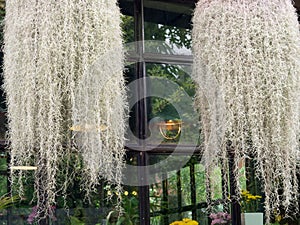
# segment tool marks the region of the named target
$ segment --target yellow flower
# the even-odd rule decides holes
[[[132,195],[137,196],[137,192],[136,191],[132,191]]]
[[[186,223],[190,221],[192,221],[192,220],[188,218],[184,218],[182,221]]]
[[[193,220],[190,221],[185,224],[190,225],[198,225],[198,222]]]
[[[169,225],[182,225],[184,224],[180,221],[174,221],[174,222]]]
[[[244,196],[249,194],[249,191],[245,190],[242,190],[241,193],[241,195],[245,195]]]
[[[110,196],[112,195],[112,192],[111,191],[107,191],[107,195]]]
[[[124,194],[126,196],[128,196],[129,192],[128,194],[128,191],[125,191]]]
[[[282,216],[281,215],[277,215],[276,217],[275,215],[275,220],[276,222],[280,222],[282,220]]]
[[[198,222],[194,220],[187,218],[185,218],[181,221],[175,221],[169,225],[198,225]]]

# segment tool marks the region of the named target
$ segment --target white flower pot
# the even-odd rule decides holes
[[[242,213],[241,218],[242,225],[263,225],[263,213],[259,212],[254,212],[256,213]]]

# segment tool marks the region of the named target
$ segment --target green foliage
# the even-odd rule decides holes
[[[133,42],[134,40],[134,18],[130,16],[124,15],[121,16],[122,22],[121,26],[123,33],[123,39],[125,43]]]
[[[168,46],[167,43],[164,47],[163,45],[164,49],[163,49],[158,50],[166,53],[171,54],[174,52],[173,46],[179,47],[184,47],[188,49],[192,48],[191,47],[191,31],[188,29],[186,29],[178,27],[159,24],[151,23],[147,22],[146,24],[145,22],[145,39],[148,40],[155,40],[166,41],[170,43],[172,45]]]
[[[178,89],[174,90],[174,91],[169,97],[164,99],[158,98],[151,98],[151,104],[152,108],[151,117],[159,116],[165,119],[181,119],[183,118],[178,118],[178,114],[172,104],[176,103],[186,105],[182,100],[182,96],[185,91],[189,96],[193,97],[195,93],[195,88],[193,83],[189,75],[184,67],[175,65],[157,64],[151,64],[147,66],[147,73],[149,76],[163,78],[172,81],[178,85]],[[162,89],[166,87],[152,87],[155,89]]]
[[[70,221],[71,225],[84,225],[85,224],[84,221],[83,221],[78,218],[74,216],[70,216]]]
[[[8,192],[7,187],[7,176],[4,176],[0,175],[0,196],[1,196]],[[6,159],[7,161],[6,157],[5,157],[1,158],[0,159],[0,171],[7,171],[7,166]],[[2,157],[2,155],[0,156]]]
[[[17,196],[13,196],[11,197],[7,195],[4,195],[0,197],[0,211],[7,208],[11,206],[17,201],[19,200],[19,197]]]
[[[124,210],[124,212],[120,214],[119,211],[115,210],[110,211],[107,217],[107,221],[106,225],[132,225],[137,224],[139,223],[138,204],[138,200],[136,196],[134,195],[130,196],[126,195],[122,197],[122,206]]]

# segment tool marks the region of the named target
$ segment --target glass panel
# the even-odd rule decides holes
[[[210,224],[208,220],[206,209],[202,208],[204,209],[198,209],[197,212],[197,222],[202,225],[206,225]]]
[[[136,86],[135,82],[133,82],[135,79],[135,68],[136,68],[135,64],[128,64],[125,69],[124,71],[124,75],[127,87],[128,87],[127,92],[128,99],[129,103],[129,114],[127,131],[126,135],[127,143],[134,144],[138,143],[137,142],[138,134],[137,135],[136,118],[136,109],[137,103],[135,99],[136,95]]]
[[[182,206],[190,205],[192,204],[191,199],[191,187],[190,168],[188,167],[184,167],[186,168],[181,169],[181,177],[182,195]]]
[[[122,24],[121,24],[123,32],[123,39],[124,43],[129,43],[134,41],[134,18],[131,16],[126,15],[122,15]]]
[[[148,77],[148,95],[150,99],[149,113],[148,117],[149,121],[149,132],[151,136],[148,141],[153,144],[175,143],[182,144],[192,144],[196,145],[198,142],[199,134],[199,130],[197,122],[197,115],[194,110],[193,105],[193,99],[195,92],[195,86],[190,76],[191,72],[191,67],[186,65],[156,64],[158,63],[146,63],[146,69]]]
[[[7,158],[5,156],[5,152],[3,156],[0,155],[0,171],[6,171],[7,169]]]
[[[1,196],[7,193],[8,192],[7,187],[7,176],[0,175],[0,196]]]
[[[195,172],[196,190],[196,200],[198,203],[205,202],[206,202],[206,194],[205,173],[205,169],[203,165],[201,164],[196,164],[195,167]]]
[[[190,211],[186,211],[188,212],[183,212],[182,214],[182,218],[190,218],[191,220],[192,216],[192,212]]]
[[[162,185],[161,183],[158,183],[150,185],[150,212],[157,212],[162,210],[162,203],[163,205],[162,194],[163,192]]]
[[[165,1],[146,0],[144,3],[145,27],[144,34],[145,32],[145,51],[152,53],[170,54],[177,55],[191,55],[191,15],[193,11],[195,3],[173,3]]]
[[[198,159],[196,156],[190,157],[190,160],[187,159],[185,165],[181,167],[179,172],[172,168],[171,167],[184,157],[183,155],[172,156],[173,160],[169,165],[170,169],[169,167],[167,182],[167,191],[163,187],[166,181],[161,181],[154,184],[150,185],[150,202],[151,211],[156,217],[156,222],[160,219],[162,220],[161,224],[169,224],[165,222],[166,218],[165,216],[159,217],[157,216],[166,213],[165,209],[167,209],[170,214],[167,215],[168,219],[170,223],[177,220],[181,220],[183,218],[192,218],[192,212],[188,211],[182,212],[178,211],[180,208],[190,210],[192,205],[192,201],[191,197],[193,193],[191,192],[195,191],[196,199],[196,203],[205,202],[206,198],[205,187],[205,172],[203,164],[198,164]],[[163,161],[167,159],[170,155],[149,154],[150,163],[153,165],[159,161]],[[203,224],[207,224],[207,219],[205,213],[206,207],[201,214],[204,218],[199,217],[199,214],[197,214],[199,221],[204,221]],[[196,186],[195,190],[191,186],[191,176],[195,176],[195,182]],[[190,166],[195,164],[195,174],[191,174],[191,170]],[[154,176],[159,180],[163,176],[157,172]],[[163,201],[164,197],[169,200],[166,202]],[[156,208],[152,207],[156,204]],[[217,174],[219,178],[219,174],[217,173]]]
[[[125,186],[123,188],[123,193],[118,192],[115,188],[109,185],[105,185],[104,190],[104,203],[105,207],[98,208],[104,215],[101,219],[107,219],[110,224],[139,224],[139,213],[138,206],[139,208],[138,192],[137,187]],[[123,209],[123,214],[119,218],[119,213],[116,209],[118,198],[121,198],[121,205]]]
[[[157,182],[150,185],[150,201],[152,205],[150,204],[151,212],[159,212],[172,209],[178,209],[178,200],[179,202],[178,195],[178,176],[176,171],[183,167],[185,163],[180,166],[180,162],[184,161],[188,162],[189,158],[181,155],[177,156],[164,155],[160,155],[154,154],[156,155],[149,155],[149,161],[151,165],[157,166],[159,162],[162,166],[156,170],[156,174],[150,174],[149,177],[152,180]]]
[[[119,1],[119,5],[122,15],[122,23],[123,37],[124,43],[126,43],[133,42],[134,40],[134,11],[133,0],[121,0]]]
[[[173,173],[171,173],[175,175],[169,176],[167,189],[168,197],[168,208],[170,209],[174,208],[178,208],[178,197],[177,182],[177,178],[176,174]]]
[[[131,55],[131,57],[135,55],[133,52],[135,52],[136,47],[136,43],[134,43],[135,39],[135,26],[134,9],[134,5],[132,0],[122,0],[120,1],[119,2],[119,6],[122,14],[121,18],[122,22],[121,26],[123,34],[123,42],[125,43],[124,47],[126,52],[132,54],[127,55],[127,59],[129,60]]]
[[[175,221],[180,221],[181,219],[181,218],[178,213],[174,214],[170,214],[168,215],[168,219],[169,223],[171,223]]]
[[[154,216],[156,217],[151,217],[150,220],[150,224],[153,225],[160,225],[164,224],[160,221],[162,221],[162,216]]]
[[[218,167],[216,167],[213,171],[211,175],[212,187],[212,194],[211,192],[212,199],[222,199],[222,180],[221,169]]]
[[[151,183],[158,183],[162,182],[162,180],[169,178],[175,180],[171,182],[173,186],[177,185],[175,183],[177,178],[176,175],[176,171],[182,169],[192,156],[187,154],[186,155],[180,154],[173,155],[165,154],[161,155],[157,154],[149,154],[149,175],[148,177],[150,181],[154,181]]]
[[[7,225],[8,223],[7,224],[6,210],[3,210],[2,214],[1,212],[0,221],[0,225]]]
[[[24,223],[27,219],[30,213],[31,213],[31,209],[29,208],[18,208],[16,209],[12,209],[9,211],[10,217],[9,215],[10,224],[14,224],[19,225],[24,224]]]
[[[6,126],[7,120],[6,115],[4,110],[6,110],[0,106],[0,140],[4,140],[5,138],[6,130],[7,124]],[[2,98],[0,96],[0,101],[3,102],[4,102]]]

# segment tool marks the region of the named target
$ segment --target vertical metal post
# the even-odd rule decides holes
[[[163,224],[169,224],[168,213],[169,204],[168,199],[168,182],[167,180],[163,180],[162,183],[163,187],[162,185],[163,191],[162,205],[163,219]]]
[[[229,176],[228,165],[226,160],[221,160],[221,168],[222,184],[222,197],[225,202],[229,196],[229,191],[228,187],[229,181]],[[228,205],[225,205],[224,210],[224,211],[229,212],[230,212],[230,209]]]
[[[137,102],[136,115],[136,125],[139,141],[140,152],[138,155],[138,167],[139,165],[138,177],[140,184],[138,189],[139,193],[139,205],[140,225],[150,225],[150,201],[149,186],[144,185],[148,179],[147,175],[148,155],[146,151],[146,145],[145,140],[147,136],[147,103],[146,98],[147,94],[146,77],[146,68],[144,60],[143,62],[144,46],[144,15],[143,0],[135,0],[134,3],[135,33],[136,50],[140,60],[136,64],[136,79],[138,79],[138,85],[136,88],[136,93],[141,100]]]
[[[232,200],[231,205],[231,211],[232,221],[232,225],[241,225],[241,210],[240,205],[236,198],[236,196],[239,194],[237,193],[236,192],[237,182],[238,182],[235,175],[236,167],[235,169],[236,166],[234,162],[235,156],[233,149],[232,151],[232,146],[227,146],[228,159],[229,165],[229,175],[230,191],[230,195]]]
[[[197,220],[197,216],[196,199],[196,188],[195,171],[195,164],[191,164],[190,167],[190,174],[191,190],[191,202],[194,207],[193,206],[192,213],[192,218],[193,220]]]
[[[138,187],[139,195],[139,211],[140,221],[140,225],[150,225],[150,201],[149,186],[141,185]],[[138,156],[138,164],[141,168],[141,165],[147,165],[148,157],[147,158],[147,153],[144,152],[140,152]],[[147,179],[147,170],[146,168],[144,169],[139,169],[138,174],[139,181],[140,181],[142,185],[143,183]]]
[[[182,191],[181,176],[181,172],[179,169],[176,174],[177,180],[177,201],[179,214],[179,218],[181,217],[182,213]]]

